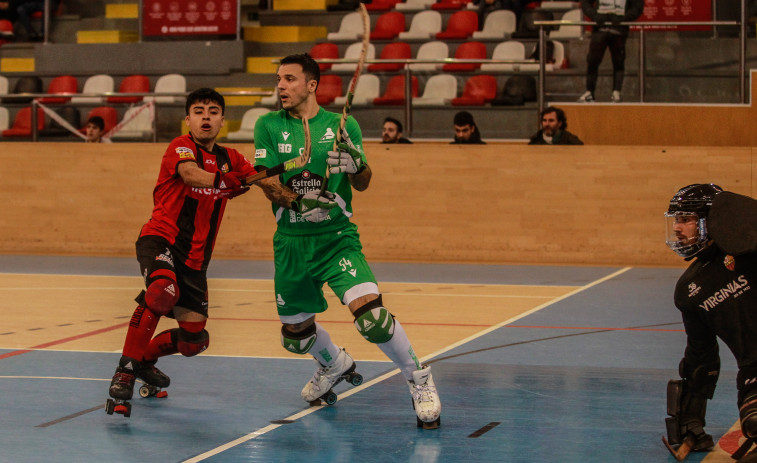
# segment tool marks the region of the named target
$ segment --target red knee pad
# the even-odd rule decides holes
[[[150,279],[154,279],[149,285],[145,294],[145,301],[148,307],[155,313],[162,316],[170,313],[173,308],[179,300],[179,290],[178,285],[175,280],[175,273],[165,270],[159,270],[150,275]]]
[[[209,345],[209,334],[204,328],[206,321],[199,322],[179,322],[179,328],[177,336],[176,345],[178,352],[184,356],[191,357],[196,355],[206,350]]]

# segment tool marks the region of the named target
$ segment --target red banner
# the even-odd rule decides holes
[[[645,6],[642,16],[637,20],[644,22],[673,22],[712,21],[712,0],[645,0]],[[665,26],[661,25],[658,29],[691,30],[710,30],[712,26]],[[650,30],[648,26],[645,30]]]
[[[141,16],[143,36],[180,36],[203,35],[236,35],[238,19],[238,0],[143,0]]]

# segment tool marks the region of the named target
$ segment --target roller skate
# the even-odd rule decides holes
[[[142,362],[136,376],[145,383],[139,388],[139,395],[143,398],[151,397],[162,398],[168,397],[167,391],[161,390],[170,385],[170,378],[161,371],[155,367],[156,360],[151,362]]]
[[[114,413],[120,414],[125,417],[129,417],[131,413],[131,405],[129,401],[132,398],[134,385],[136,380],[136,373],[135,369],[136,361],[127,357],[122,357],[112,379],[109,389],[109,394],[112,398],[107,399],[105,407],[106,413],[110,415]]]
[[[417,416],[417,427],[422,427],[425,429],[437,429],[440,425],[441,404],[433,379],[429,365],[424,368],[413,372],[413,380],[408,382],[409,389],[412,397],[413,407]]]
[[[323,401],[327,405],[333,405],[337,400],[337,395],[332,388],[341,381],[346,380],[354,386],[359,386],[363,381],[363,377],[359,373],[355,372],[356,364],[350,355],[343,349],[341,349],[335,362],[329,366],[324,366],[316,361],[319,366],[310,381],[306,384],[301,393],[302,398],[313,406],[321,405]]]

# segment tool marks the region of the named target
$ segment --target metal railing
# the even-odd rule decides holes
[[[40,104],[53,107],[68,106],[90,108],[105,106],[118,107],[146,104],[145,97],[173,97],[186,98],[188,92],[178,93],[130,93],[105,92],[99,93],[18,93],[3,95],[3,99],[7,101],[3,106],[26,106],[31,105],[31,114],[30,118],[31,126],[31,141],[39,141],[38,120],[38,109]],[[184,106],[184,100],[173,103],[152,101],[156,108],[152,123],[152,142],[157,142],[158,132],[157,128],[158,114],[157,108],[161,106]],[[78,98],[76,97],[99,98],[100,102],[75,102],[67,101],[63,103],[40,103],[38,99],[51,98]],[[273,96],[274,92],[250,91],[236,91],[232,92],[219,92],[223,96],[255,96],[268,97]],[[111,103],[107,102],[108,97],[142,97],[142,101],[131,103]],[[12,100],[26,100],[31,98],[31,102],[15,103]]]
[[[745,70],[746,40],[746,7],[742,1],[741,21],[670,22],[621,22],[616,25],[638,27],[639,33],[639,50],[638,54],[639,66],[639,99],[641,103],[645,102],[645,64],[646,60],[645,53],[645,29],[658,29],[662,26],[666,27],[691,26],[741,26],[740,35],[739,70],[739,101],[747,104],[747,94],[745,86],[746,79]],[[534,21],[534,25],[539,26],[539,49],[544,51],[548,35],[544,27],[565,26],[596,26],[597,22],[555,20],[557,21]],[[538,98],[539,113],[544,109],[545,89],[544,53],[540,53],[539,59]]]

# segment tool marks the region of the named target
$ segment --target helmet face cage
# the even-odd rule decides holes
[[[668,210],[665,214],[666,226],[666,244],[679,255],[685,258],[691,258],[705,247],[708,241],[706,219],[715,196],[724,190],[715,184],[692,184],[679,190],[670,201]],[[683,224],[691,221],[696,219],[697,227],[696,233],[682,235]]]
[[[706,224],[706,218],[701,218],[695,213],[679,211],[677,212],[668,212],[664,213],[666,225],[666,245],[677,254],[682,257],[687,258],[693,257],[705,247],[708,240]],[[685,237],[676,232],[676,228],[680,228],[680,224],[691,221],[692,219],[696,221],[696,231],[693,235]]]

